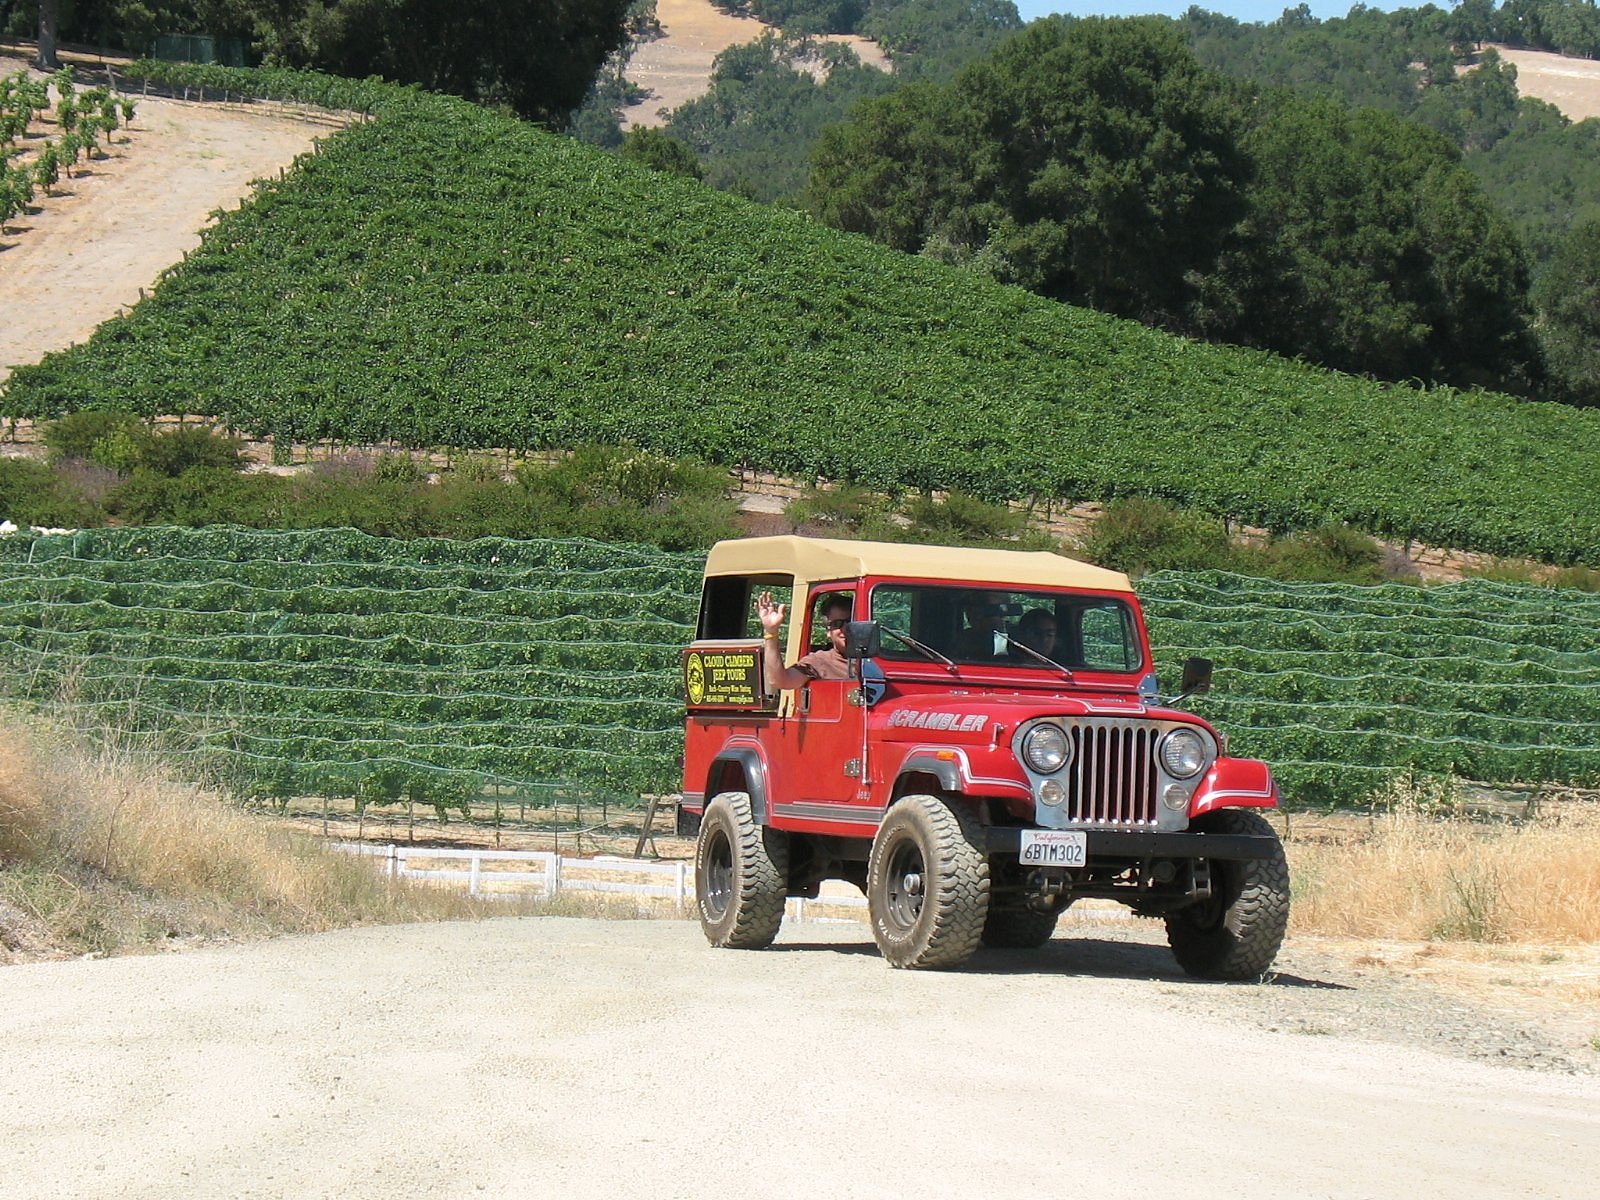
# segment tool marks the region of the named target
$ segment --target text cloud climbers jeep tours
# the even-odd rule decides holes
[[[1224,979],[1260,978],[1280,949],[1289,913],[1289,879],[1282,844],[1259,810],[1276,806],[1279,792],[1266,763],[1226,755],[1226,739],[1195,715],[1160,702],[1142,613],[1127,576],[1054,554],[782,537],[719,542],[708,555],[696,639],[682,654],[687,716],[681,833],[696,836],[696,893],[702,928],[715,947],[762,948],[776,937],[788,896],[816,897],[823,879],[845,879],[865,891],[875,942],[892,966],[953,968],[982,946],[1029,949],[1049,940],[1060,913],[1077,898],[1113,898],[1142,915],[1163,916],[1176,960],[1191,975]],[[789,605],[780,646],[786,667],[838,632],[848,679],[815,678],[796,688],[770,690],[758,604],[764,592]],[[1185,663],[1184,695],[1209,686],[1209,662]]]

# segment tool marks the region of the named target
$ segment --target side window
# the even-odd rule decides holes
[[[829,645],[828,614],[847,606],[852,620],[855,612],[855,599],[853,591],[827,587],[823,587],[814,591],[810,607],[807,644],[813,650],[826,649]]]
[[[760,638],[762,631],[754,600],[763,591],[770,591],[777,602],[789,605],[793,591],[793,578],[788,576],[771,576],[757,577],[727,576],[707,579],[704,584],[696,637],[703,639],[741,639]]]

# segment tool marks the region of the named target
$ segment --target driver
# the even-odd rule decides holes
[[[757,599],[757,610],[763,629],[764,670],[768,689],[772,691],[800,688],[813,680],[846,680],[851,678],[849,660],[844,656],[845,628],[852,616],[853,600],[847,593],[832,593],[822,599],[818,607],[827,632],[828,646],[801,657],[791,668],[783,665],[779,631],[786,614],[786,606],[774,602],[770,593],[763,591]]]
[[[958,657],[966,659],[989,659],[1004,651],[1005,618],[1009,597],[1004,592],[973,592],[966,597],[963,606],[967,627],[956,639],[955,652]]]

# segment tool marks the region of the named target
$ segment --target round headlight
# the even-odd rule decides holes
[[[1179,779],[1187,779],[1199,773],[1205,767],[1207,754],[1205,742],[1199,734],[1189,729],[1176,729],[1167,734],[1160,744],[1160,762],[1169,775]]]
[[[1071,759],[1071,746],[1066,734],[1059,726],[1047,723],[1036,726],[1025,736],[1022,747],[1024,759],[1032,769],[1041,774],[1049,774],[1059,770]]]

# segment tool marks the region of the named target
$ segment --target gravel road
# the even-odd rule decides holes
[[[775,1197],[1187,1192],[1252,1197],[1583,1196],[1600,1176],[1600,1076],[1514,1069],[1373,1040],[1389,1000],[1361,1018],[1366,990],[1288,970],[1274,985],[1233,987],[1184,982],[1159,948],[1088,928],[1033,954],[988,954],[962,973],[916,974],[887,969],[859,926],[797,925],[769,953],[712,952],[694,924],[542,918],[360,930],[148,957],[16,965],[0,975],[0,1192],[9,1197],[359,1197],[364,1196]],[[1340,1018],[1340,1028],[1294,1024]]]

